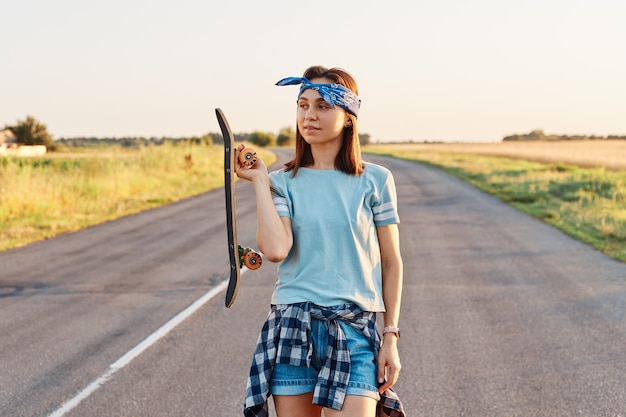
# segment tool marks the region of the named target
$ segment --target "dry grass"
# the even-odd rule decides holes
[[[150,146],[137,149],[122,149],[114,147],[88,149],[47,155],[41,158],[0,158],[0,250],[15,247],[179,200],[223,185],[223,146],[179,145],[166,144],[161,146]],[[276,158],[262,148],[259,152],[269,164]]]
[[[462,153],[513,158],[546,163],[562,163],[585,167],[603,167],[610,170],[626,170],[626,141],[620,140],[588,140],[584,141],[548,141],[528,142],[516,141],[493,143],[461,143],[439,144],[403,144],[393,145],[395,150],[405,150],[409,151]],[[383,144],[379,146],[387,146]]]

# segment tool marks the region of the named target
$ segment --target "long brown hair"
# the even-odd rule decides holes
[[[342,141],[342,145],[335,159],[335,168],[350,175],[360,175],[363,171],[363,165],[357,126],[357,119],[354,115],[347,113],[352,122],[350,126],[344,127]],[[316,78],[325,78],[329,80],[333,83],[342,85],[348,88],[358,95],[358,89],[357,84],[353,77],[343,69],[337,68],[328,69],[322,66],[312,66],[304,72],[303,77],[310,80]],[[299,167],[305,167],[313,165],[314,161],[310,145],[305,141],[298,128],[296,122],[296,149],[294,159],[285,164],[285,171],[293,171],[292,176],[297,174]]]

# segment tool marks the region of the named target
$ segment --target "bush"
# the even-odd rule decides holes
[[[48,133],[46,125],[39,122],[32,116],[27,116],[27,118],[21,122],[19,119],[16,126],[7,126],[8,129],[12,130],[16,137],[18,143],[25,145],[44,145],[49,150],[55,150],[56,146],[51,135]]]
[[[248,138],[248,141],[257,146],[261,147],[276,146],[276,138],[274,134],[267,132],[254,131]]]
[[[281,129],[277,137],[276,142],[277,146],[295,146],[296,138],[296,134],[293,127],[289,126]]]

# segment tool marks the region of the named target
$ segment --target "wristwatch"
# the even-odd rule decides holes
[[[398,339],[400,338],[400,330],[398,327],[394,327],[388,326],[383,329],[382,334],[383,336],[388,333],[392,333],[395,334]]]

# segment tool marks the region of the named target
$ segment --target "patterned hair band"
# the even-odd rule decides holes
[[[309,79],[302,77],[288,77],[276,82],[277,86],[295,85],[302,84],[298,95],[298,99],[306,89],[312,89],[319,92],[323,100],[330,104],[333,108],[337,105],[356,117],[360,107],[361,101],[353,91],[339,84],[329,83],[312,83]]]

